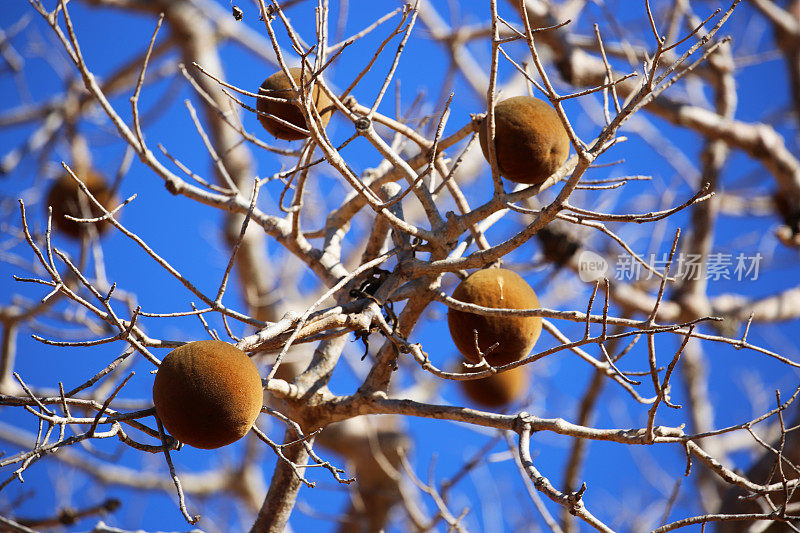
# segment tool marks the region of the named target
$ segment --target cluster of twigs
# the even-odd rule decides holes
[[[175,488],[185,521],[196,524],[185,497],[229,490],[258,512],[252,531],[282,531],[312,467],[325,468],[339,484],[355,482],[360,501],[342,520],[384,526],[398,505],[418,530],[433,529],[441,521],[462,532],[469,512],[450,509],[449,489],[486,457],[486,448],[448,482],[422,481],[415,472],[397,416],[456,421],[501,432],[543,523],[555,532],[575,529],[574,515],[600,531],[614,530],[584,503],[587,485],[579,480],[588,441],[682,447],[688,475],[694,467],[705,514],[668,522],[671,499],[658,532],[715,521],[765,520],[790,522],[797,477],[784,446],[789,432],[784,417],[800,390],[752,420],[720,428],[711,419],[702,346],[726,345],[797,368],[800,364],[780,351],[747,340],[751,325],[800,317],[796,287],[755,302],[738,295],[708,296],[706,279],[680,280],[674,276],[677,252],[709,255],[720,205],[720,180],[731,148],[757,159],[772,176],[786,206],[800,206],[800,164],[773,127],[735,120],[736,91],[731,44],[719,31],[739,8],[738,0],[699,19],[687,0],[672,1],[664,29],[646,0],[642,4],[651,33],[651,47],[637,48],[624,41],[611,44],[595,23],[593,39],[580,39],[565,14],[579,15],[584,2],[510,1],[503,17],[496,0],[488,0],[486,26],[449,28],[431,3],[417,1],[392,11],[346,39],[331,44],[328,1],[316,2],[315,42],[308,45],[287,16],[288,3],[257,1],[262,23],[259,33],[242,25],[216,5],[197,0],[90,0],[86,3],[157,14],[154,30],[144,53],[101,82],[87,62],[66,0],[49,8],[40,0],[30,0],[31,10],[47,24],[81,78],[62,98],[0,115],[0,125],[40,124],[25,144],[6,154],[1,167],[7,173],[64,134],[71,146],[82,146],[75,126],[94,108],[100,109],[128,150],[120,176],[136,157],[170,192],[224,213],[229,257],[214,294],[201,289],[118,216],[137,205],[135,194],[110,210],[94,197],[73,164],[61,164],[103,216],[74,220],[89,225],[104,220],[192,294],[191,311],[151,312],[137,304],[138,287],[118,287],[106,278],[101,240],[89,230],[76,259],[57,245],[50,217],[39,232],[27,200],[19,200],[20,223],[8,237],[27,246],[29,259],[16,261],[32,274],[14,277],[20,283],[44,286],[38,301],[20,300],[0,309],[3,332],[0,365],[0,406],[28,411],[39,423],[36,436],[2,422],[0,438],[25,450],[0,457],[1,491],[39,460],[50,455],[97,478],[143,489]],[[271,369],[261,375],[272,402],[262,410],[285,426],[284,442],[276,443],[258,424],[253,431],[278,459],[265,497],[254,451],[236,468],[178,475],[170,455],[181,446],[164,432],[149,402],[117,399],[131,378],[130,365],[141,355],[153,370],[160,362],[153,349],[179,347],[184,341],[149,336],[142,322],[197,317],[212,338],[222,337],[211,325],[221,320],[227,339],[254,356],[271,355]],[[490,309],[452,299],[445,288],[465,270],[496,264],[561,223],[602,237],[651,274],[655,284],[596,281],[586,306],[580,309]],[[705,144],[692,192],[650,212],[608,212],[580,205],[579,190],[591,195],[626,187],[643,177],[587,179],[587,170],[602,167],[604,154],[627,139],[619,132],[650,113],[698,133]],[[576,154],[544,184],[506,189],[490,142],[491,186],[483,197],[464,192],[476,176],[474,139],[483,119],[492,139],[501,65],[515,70],[503,92],[532,87],[553,104]],[[429,381],[478,379],[570,351],[595,372],[576,419],[569,411],[547,419],[524,411],[502,414],[433,402],[430,393],[400,391],[394,378],[399,368]],[[437,364],[427,343],[415,340],[414,330],[432,303],[487,316],[539,316],[554,343],[512,363],[494,368],[485,360],[462,373]],[[312,75],[307,85],[295,86],[296,102],[304,114],[310,138],[294,150],[273,146],[245,128],[241,113],[258,113],[249,102],[261,96],[226,80],[217,46],[231,39],[285,72],[296,62]],[[486,104],[486,113],[458,119],[450,111],[455,94],[446,94],[428,126],[379,112],[407,45],[423,26],[448,51],[451,67]],[[186,109],[213,164],[216,179],[206,179],[162,145],[148,140],[139,101],[147,83],[176,72],[193,90],[204,116],[187,100]],[[14,370],[17,334],[29,328],[40,343],[63,348],[124,344],[119,355],[72,390],[31,385]],[[277,310],[265,240],[279,245],[318,277],[318,290]],[[164,455],[170,477],[149,477],[101,460],[88,460],[73,450],[91,441],[112,437],[138,451]],[[690,238],[676,231],[664,266],[654,268],[617,227],[651,224],[688,213]],[[592,426],[592,414],[604,385],[611,384],[647,411],[644,427],[602,429]],[[753,479],[731,467],[723,438],[743,433],[779,460],[768,481]],[[370,360],[357,391],[338,397],[327,386],[351,333],[364,340]],[[532,435],[543,431],[572,439],[564,479],[557,483],[531,452]],[[309,177],[322,168],[342,179],[348,190],[329,209],[322,227],[305,227],[314,217]],[[338,90],[329,73],[346,52],[389,24],[394,24],[355,77]],[[797,58],[800,24],[770,0],[752,1],[783,36],[781,50]],[[591,139],[582,138],[563,105],[571,99],[600,101],[600,131]],[[700,80],[714,93],[714,110],[668,98],[663,92],[688,78]],[[317,86],[354,132],[341,142],[330,136],[310,95]],[[75,340],[37,330],[36,319],[50,312],[81,327],[91,338]],[[292,161],[291,166],[257,179],[251,150],[266,151]],[[742,489],[741,501],[760,501],[761,513],[720,508],[720,485]],[[347,150],[357,140],[367,141],[381,163],[359,175]],[[28,19],[0,34],[0,52],[11,70],[22,68],[10,42]],[[274,180],[284,184],[274,214],[261,209],[258,196]],[[389,68],[380,86],[362,90],[361,78],[387,55]],[[496,223],[525,217],[526,223],[498,243],[486,235]],[[621,361],[642,346],[648,370],[638,373],[621,371]],[[482,70],[467,44],[480,40],[490,43],[491,65]],[[354,470],[354,477],[319,454],[316,443],[343,454]],[[665,409],[686,411],[688,425],[662,426],[655,421]],[[287,374],[292,351],[313,343],[313,351],[304,367]],[[687,406],[673,402],[672,383],[679,375],[688,391]],[[592,247],[588,236],[557,263],[577,269],[576,250]],[[666,356],[657,351],[656,337],[676,337],[678,348]],[[769,432],[753,430],[761,422],[779,431],[778,449],[767,443]],[[788,246],[797,246],[789,217],[778,237]],[[111,102],[122,91],[131,92],[129,113]],[[227,295],[234,272],[245,305]],[[365,236],[350,229],[359,217],[372,221]],[[30,531],[21,521],[2,517],[3,524],[15,531]],[[562,509],[560,520],[551,515],[542,495]],[[417,499],[421,493],[435,506],[430,517]],[[350,261],[342,250],[356,245],[362,253]],[[620,73],[621,57],[634,61],[630,72]],[[572,322],[584,331],[579,338],[565,332]],[[744,323],[741,336],[721,324]],[[184,58],[180,64],[166,57],[173,48]],[[361,415],[392,415],[369,423]],[[380,347],[371,351],[367,340],[378,337]],[[521,58],[511,50],[524,44]]]

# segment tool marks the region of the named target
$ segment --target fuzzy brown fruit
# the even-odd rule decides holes
[[[556,112],[548,103],[530,96],[517,96],[502,101],[495,105],[495,151],[498,167],[502,176],[511,181],[524,184],[540,184],[560,168],[568,159],[570,144],[569,138]],[[489,162],[488,143],[488,121],[484,118],[479,131],[479,140],[485,158]]]
[[[67,215],[77,218],[96,218],[103,215],[103,211],[98,207],[85,195],[76,181],[69,174],[65,174],[52,184],[47,196],[46,206],[52,206],[52,222],[56,229],[68,236],[79,239],[88,232],[89,223],[81,223],[68,219],[63,215]],[[118,202],[104,177],[93,170],[89,170],[78,175],[87,187],[91,194],[108,210],[112,209]],[[110,229],[111,225],[107,220],[93,224],[99,235]]]
[[[464,394],[475,404],[491,408],[498,408],[509,404],[520,398],[527,391],[528,379],[524,367],[518,367],[480,379],[459,381]]]
[[[448,323],[452,339],[458,349],[469,362],[476,363],[480,360],[475,343],[475,330],[478,337],[478,346],[488,362],[494,366],[504,365],[523,358],[530,352],[539,336],[542,322],[540,317],[495,316],[484,316],[448,308]],[[536,294],[523,278],[514,272],[506,269],[493,268],[477,271],[459,284],[451,296],[456,300],[489,308],[520,309],[534,309],[540,306]],[[494,349],[489,349],[496,344]]]
[[[263,403],[263,392],[261,379],[256,366],[244,352],[225,342],[214,340],[189,342],[171,351],[163,360],[154,380],[153,399],[157,413],[167,431],[178,440],[197,448],[208,449],[218,448],[234,442],[242,437],[250,430],[261,410]]]
[[[279,102],[258,98],[257,103],[257,111],[273,115],[304,130],[308,129],[303,113],[297,104],[290,102]],[[279,71],[265,79],[260,88],[259,94],[275,98],[293,99],[294,95],[289,79],[283,71]],[[306,138],[310,135],[291,128],[268,116],[259,115],[259,121],[266,130],[277,138],[285,140],[297,140]],[[320,116],[323,127],[327,125],[333,111],[332,102],[316,83],[312,92],[312,99]],[[293,79],[299,88],[301,87],[301,68],[295,67],[289,69]],[[310,76],[306,70],[305,83],[309,82]]]

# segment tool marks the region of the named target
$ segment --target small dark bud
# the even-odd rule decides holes
[[[355,127],[358,132],[364,132],[370,129],[371,123],[370,119],[366,117],[359,117],[355,122]]]

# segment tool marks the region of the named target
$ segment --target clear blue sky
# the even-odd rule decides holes
[[[135,160],[121,185],[121,196],[139,195],[124,211],[123,222],[201,288],[213,293],[229,258],[220,227],[223,214],[184,198],[171,196],[152,172]],[[659,516],[676,480],[681,479],[686,462],[681,447],[638,448],[593,442],[582,478],[588,485],[586,505],[608,524],[631,523],[629,513]],[[27,470],[24,486],[16,482],[0,494],[0,514],[32,517],[45,516],[54,505],[82,507],[114,495],[125,503],[107,522],[129,529],[186,530],[173,493],[147,495],[117,487],[97,488],[86,475],[48,459]],[[735,56],[756,61],[736,72],[739,96],[737,119],[769,122],[782,132],[795,153],[796,123],[786,117],[789,101],[783,62],[776,55],[759,55],[773,47],[771,34],[745,3],[732,17],[724,33],[733,35]],[[763,355],[707,343],[717,426],[742,422],[772,405],[776,387],[786,396],[797,384],[797,374]],[[0,75],[0,113],[62,93],[66,78],[78,78],[47,26],[25,1],[17,0],[0,9],[0,28],[7,28],[27,13],[31,18],[28,29],[12,43],[28,58],[22,75]],[[632,182],[620,191],[576,194],[580,206],[618,211],[655,209],[672,192],[677,203],[693,194],[686,180],[651,146],[628,129],[629,141],[605,156],[605,162],[624,159],[620,166],[591,170],[589,178],[631,174],[653,176],[652,182]],[[480,467],[454,491],[451,509],[473,508],[466,524],[471,530],[520,531],[539,519],[500,443],[489,458],[498,461]],[[750,282],[720,281],[709,283],[710,295],[734,292],[747,296],[770,295],[798,282],[797,251],[786,250],[771,237],[779,221],[769,216],[720,217],[714,252],[764,254],[761,276]],[[154,26],[153,18],[71,2],[69,6],[88,65],[101,77],[145,48]],[[159,142],[199,174],[209,176],[213,172],[182,100],[195,97],[177,75],[146,86],[142,95],[147,140],[154,147]],[[108,277],[122,290],[135,292],[139,304],[150,313],[187,310],[189,293],[120,233],[103,240]],[[22,328],[16,370],[36,387],[56,388],[60,379],[68,389],[88,378],[124,349],[121,343],[73,350],[48,347],[30,339],[31,328]],[[533,364],[529,411],[539,415],[574,420],[580,396],[591,376],[590,369],[571,354],[565,352]],[[430,420],[408,420],[417,472],[424,477],[433,456],[437,456],[437,480],[446,479],[491,436],[457,424]],[[0,177],[0,222],[4,242],[21,221],[15,198],[24,197],[36,224],[43,223],[42,190],[60,160],[69,158],[65,143],[59,141],[42,161],[27,156],[10,175]],[[404,110],[422,90],[429,105],[416,115],[432,112],[446,73],[446,54],[418,23],[397,70]],[[549,281],[550,269],[534,267],[539,251],[533,240],[506,258],[537,289],[544,307],[584,310],[590,289],[565,271]],[[591,2],[577,26],[587,36],[596,21],[614,41],[612,18],[642,44],[649,36],[642,2],[611,0],[605,11]],[[112,176],[126,149],[100,112],[81,124],[97,168]],[[734,151],[724,171],[723,189],[751,196],[769,195],[774,188],[770,174],[747,157]],[[646,408],[632,402],[613,385],[606,385],[594,424],[598,427],[640,427],[646,423]],[[276,68],[236,46],[226,45],[221,51],[229,83],[252,91]],[[413,335],[440,365],[453,360],[455,351],[447,334],[443,305],[434,305]],[[345,87],[371,56],[371,51],[389,31],[390,22],[344,53],[327,75],[336,86]],[[619,229],[639,253],[664,252],[676,226],[686,227],[685,213],[660,224]],[[142,454],[115,442],[92,443],[82,454],[94,454],[103,460],[168,475],[163,457]],[[539,469],[559,487],[570,440],[551,434],[534,435],[532,446]],[[301,489],[300,500],[322,515],[338,513],[346,504],[348,494],[325,473],[312,471],[318,489]],[[800,361],[796,322],[753,327],[748,340]],[[213,453],[186,448],[173,456],[180,471],[199,471],[240,456],[244,448],[238,444]],[[195,318],[144,320],[150,336],[175,340],[206,338]],[[467,123],[469,113],[483,112],[484,101],[458,77],[447,134]],[[17,292],[33,299],[44,296],[43,290],[13,282],[12,275],[29,275],[23,265],[0,261],[0,305],[7,305]],[[396,3],[352,0],[344,35],[351,34],[395,7]],[[213,532],[249,527],[249,517],[214,497],[206,511],[222,522],[199,524]],[[698,166],[697,158],[702,144],[697,136],[648,116],[651,124]],[[459,3],[452,20],[477,25],[489,20],[488,2],[434,2],[443,14]],[[149,401],[153,367],[137,359],[136,374],[122,395]],[[380,59],[356,92],[360,102],[371,102],[388,69],[387,55]],[[589,140],[600,130],[579,102],[571,100],[566,109],[582,138]],[[378,164],[380,156],[360,140],[344,153],[356,172]],[[331,204],[344,195],[344,184],[329,168],[314,173],[320,191]],[[38,123],[0,130],[0,157],[26,140]],[[685,480],[670,520],[701,512],[689,479]],[[313,40],[313,5],[306,1],[288,12],[308,43]],[[349,394],[359,385],[355,375],[342,364],[330,386],[336,394]],[[0,420],[36,432],[35,417],[19,409],[2,408]],[[291,522],[296,531],[334,529],[329,521],[296,512]],[[258,176],[271,175],[287,161],[254,149]],[[465,190],[474,205],[488,195],[490,180],[487,166],[482,177]],[[263,188],[259,205],[273,213],[281,187],[275,182]],[[497,243],[525,222],[519,216],[489,232],[490,242]],[[646,350],[640,345],[627,357],[624,370],[646,370]],[[353,128],[337,115],[328,128],[335,141],[348,138]],[[670,426],[686,419],[685,413],[662,408],[657,423]],[[254,5],[242,2],[247,26],[264,33]],[[438,402],[463,403],[456,386],[441,386]],[[657,349],[665,358],[677,348],[676,337],[660,336]],[[0,252],[33,261],[31,250],[18,244]],[[489,49],[483,43],[470,46],[477,60],[488,66]],[[252,114],[244,115],[244,126],[270,142]],[[112,100],[123,117],[129,117],[128,92]],[[268,482],[275,462],[272,452],[263,451],[263,469]],[[591,236],[597,249],[618,252],[607,239]],[[362,235],[372,221],[360,216],[351,235]],[[559,324],[568,335],[580,337],[581,324]],[[394,116],[394,96],[385,98],[380,111]],[[281,429],[263,416],[260,424],[278,438]],[[718,2],[695,2],[699,16],[709,12]],[[300,285],[304,292],[314,287],[312,274],[304,272]],[[500,83],[514,75],[513,66],[501,63]],[[56,245],[75,255],[75,244],[57,239]],[[678,381],[672,389],[676,404],[685,400]],[[555,341],[544,333],[537,348],[552,346]],[[508,3],[500,2],[501,15],[514,19]],[[351,342],[346,349],[358,355],[362,345]],[[270,242],[269,253],[281,257],[279,247]],[[238,294],[231,292],[227,303],[236,306]],[[503,524],[493,502],[502,502]],[[0,448],[8,454],[18,451],[3,443]],[[507,47],[520,58],[521,45]],[[91,520],[69,530],[87,530]],[[0,481],[11,475],[8,467],[0,472]],[[190,511],[201,503],[189,497]],[[685,97],[683,89],[676,86],[675,97]],[[223,331],[221,322],[212,318],[213,326]],[[747,456],[735,457],[745,467]]]

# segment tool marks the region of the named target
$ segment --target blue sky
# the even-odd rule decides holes
[[[169,194],[158,177],[135,160],[120,185],[121,197],[138,196],[124,211],[122,221],[203,290],[214,293],[229,257],[221,230],[222,212]],[[686,461],[680,446],[635,447],[593,442],[582,478],[587,482],[586,505],[611,526],[633,527],[636,512],[643,520],[660,514],[676,480],[682,479]],[[168,530],[189,529],[178,512],[174,493],[146,494],[117,487],[96,487],[85,474],[46,459],[25,472],[25,484],[13,483],[0,494],[0,514],[31,517],[43,516],[55,505],[87,506],[114,495],[123,501],[122,509],[105,520],[120,527]],[[797,127],[789,112],[789,99],[783,61],[772,53],[772,34],[745,3],[736,11],[723,33],[733,35],[734,56],[755,62],[737,71],[738,120],[771,122],[796,154]],[[604,156],[604,163],[624,159],[618,166],[590,170],[587,178],[649,174],[653,181],[633,182],[616,191],[575,193],[575,205],[621,212],[653,210],[676,204],[693,195],[692,176],[682,175],[632,129],[622,131],[629,139]],[[762,355],[708,342],[705,347],[710,367],[710,389],[718,427],[743,422],[773,405],[775,388],[788,396],[797,384],[797,373]],[[477,469],[452,492],[452,510],[471,507],[466,526],[475,531],[526,531],[531,523],[541,524],[501,443]],[[66,84],[59,74],[78,79],[48,28],[26,2],[17,0],[0,11],[0,28],[7,28],[28,13],[29,28],[12,42],[27,58],[23,74],[0,76],[0,112],[58,95]],[[797,252],[779,245],[772,234],[779,223],[774,216],[720,216],[713,251],[764,255],[758,280],[710,282],[709,294],[770,295],[798,282]],[[200,175],[211,175],[211,165],[182,102],[188,98],[200,105],[179,74],[145,85],[141,100],[148,143],[160,143]],[[154,27],[153,17],[69,3],[87,63],[100,77],[144,50]],[[123,235],[116,233],[103,239],[107,275],[122,290],[135,292],[138,304],[151,313],[187,310],[192,296]],[[80,384],[125,348],[121,343],[81,349],[52,348],[30,339],[31,327],[21,329],[16,369],[27,382],[45,389]],[[540,416],[574,420],[578,402],[593,372],[570,353],[563,352],[533,364],[527,410]],[[439,482],[454,474],[493,434],[449,422],[407,419],[418,475],[425,476],[432,458],[437,457],[436,477]],[[0,178],[3,238],[7,243],[21,222],[15,198],[24,197],[35,225],[43,224],[42,192],[69,152],[62,139],[43,158],[25,157],[13,172]],[[426,103],[414,116],[435,112],[446,72],[446,53],[418,22],[394,76],[400,80],[401,107],[406,111],[420,91]],[[583,311],[591,289],[568,271],[549,279],[551,269],[540,266],[538,245],[532,240],[505,259],[539,290],[544,307]],[[339,513],[347,503],[347,492],[324,472],[312,471],[319,488],[300,490],[300,505],[291,522],[296,531],[336,529],[324,516]],[[650,44],[643,3],[621,0],[589,4],[576,25],[580,34],[589,35],[595,21],[615,41],[609,13],[637,44]],[[734,151],[724,170],[722,189],[747,197],[770,195],[775,186],[766,170],[745,155]],[[126,149],[99,111],[80,125],[90,143],[95,166],[110,176],[118,169]],[[598,427],[642,427],[648,411],[608,383],[593,423]],[[648,226],[614,226],[633,248],[643,254],[667,252],[675,227],[686,227],[686,212]],[[233,44],[220,49],[229,83],[252,91],[276,68]],[[456,359],[446,327],[444,305],[434,304],[413,334],[440,366]],[[389,22],[344,53],[326,76],[336,87],[345,88],[392,26]],[[146,455],[114,442],[94,442],[83,453],[134,468],[167,474],[163,457]],[[552,434],[535,435],[532,445],[540,470],[558,487],[571,440]],[[249,528],[250,515],[217,496],[206,502],[190,498],[189,505],[216,520],[199,524],[211,532]],[[795,322],[753,326],[748,340],[799,361]],[[240,458],[244,447],[239,443],[213,453],[186,448],[173,455],[180,472],[204,470]],[[320,212],[309,213],[308,227],[318,227],[328,206],[343,198],[346,184],[328,166],[314,172]],[[190,318],[144,320],[149,335],[174,341],[207,338],[200,322]],[[447,134],[455,131],[486,105],[458,76]],[[10,276],[29,274],[22,265],[0,261],[0,305],[7,305],[17,293],[34,300],[45,295],[40,288],[17,284]],[[653,128],[681,150],[695,166],[703,143],[697,135],[646,115]],[[395,3],[352,0],[344,35],[352,34],[395,7]],[[455,3],[434,2],[452,23],[485,24],[489,19],[488,2]],[[122,396],[149,402],[153,367],[139,358],[131,369],[137,372]],[[371,103],[388,70],[390,54],[383,55],[354,93],[361,103]],[[583,140],[591,139],[601,130],[587,111],[592,105],[569,100],[565,108]],[[381,157],[361,138],[342,153],[357,173],[378,164]],[[690,478],[684,480],[670,520],[701,513]],[[306,2],[288,11],[306,41],[313,41],[313,6]],[[36,125],[0,129],[0,153],[4,154],[26,140]],[[330,386],[336,394],[351,394],[360,383],[355,373],[341,363]],[[487,164],[478,179],[464,188],[473,206],[490,195],[491,185]],[[20,409],[2,408],[0,421],[36,432],[36,418]],[[277,171],[288,161],[254,148],[257,175],[264,177]],[[522,228],[525,218],[513,214],[487,234],[495,244]],[[343,255],[352,254],[373,220],[357,216]],[[259,207],[274,214],[281,184],[271,183],[262,188]],[[625,370],[646,370],[648,357],[642,344],[625,359]],[[337,115],[327,129],[334,141],[348,138],[353,127]],[[440,386],[435,402],[464,403],[455,384]],[[289,270],[300,268],[299,290],[311,294],[318,287],[311,272],[290,263]],[[243,2],[244,25],[265,34],[253,5]],[[684,412],[661,408],[658,424],[677,425],[687,419]],[[699,87],[676,86],[668,93],[679,98],[710,97]],[[590,234],[592,246],[615,257],[620,250],[604,237]],[[678,337],[658,336],[657,350],[667,358],[677,347]],[[489,50],[484,42],[471,44],[470,51],[488,70]],[[33,254],[19,243],[1,252],[31,262]],[[251,113],[244,114],[244,127],[271,143]],[[128,91],[111,100],[123,117],[129,118]],[[396,378],[406,386],[417,378],[409,362]],[[379,111],[394,117],[394,84]],[[264,450],[262,464],[267,481],[274,465],[274,455]],[[582,324],[558,323],[567,335],[580,337]],[[260,426],[278,438],[281,427],[262,416]],[[502,61],[499,78],[501,84],[514,74],[513,66]],[[79,252],[73,243],[60,239],[55,245],[73,255]],[[346,349],[353,360],[362,352],[361,344],[351,341]],[[269,242],[268,251],[277,264],[286,254]],[[718,2],[695,2],[699,14],[710,12]],[[678,381],[672,389],[676,404],[686,401]],[[241,308],[239,296],[233,287],[225,302]],[[536,349],[550,347],[556,342],[544,333]],[[500,3],[501,14],[515,21],[509,3]],[[507,47],[515,58],[524,54],[521,44]],[[747,454],[737,454],[738,467],[748,465]],[[212,326],[223,332],[221,321],[212,316]],[[275,277],[277,287],[293,277]],[[17,450],[4,444],[0,448],[11,454]],[[88,520],[73,530],[89,529]],[[39,326],[59,323],[47,318]]]

